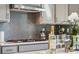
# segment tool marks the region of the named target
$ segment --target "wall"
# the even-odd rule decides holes
[[[68,16],[68,5],[66,4],[56,4],[56,23],[60,23],[60,24],[64,22],[62,21],[66,21]]]
[[[73,12],[77,12],[79,15],[79,4],[69,4],[69,15]]]

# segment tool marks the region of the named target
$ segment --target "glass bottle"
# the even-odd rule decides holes
[[[44,40],[46,39],[46,33],[45,28],[42,28],[42,30],[40,32],[41,39]]]

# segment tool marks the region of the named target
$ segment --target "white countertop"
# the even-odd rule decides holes
[[[14,45],[26,44],[33,44],[44,43],[48,43],[48,41],[38,41],[36,42],[28,42],[16,43],[8,42],[0,43],[0,46],[3,46]]]

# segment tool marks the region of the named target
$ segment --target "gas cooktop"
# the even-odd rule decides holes
[[[15,40],[8,40],[5,42],[9,42],[18,43],[27,42],[31,42],[42,41],[46,41],[46,38],[45,40],[43,39],[19,39]]]

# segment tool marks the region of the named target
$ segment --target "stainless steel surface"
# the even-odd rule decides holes
[[[17,51],[17,46],[5,46],[3,47],[2,48],[2,53],[5,53],[3,54],[8,53],[16,53]]]
[[[48,49],[48,44],[47,43],[45,44],[34,44],[24,45],[20,45],[19,48],[19,52],[32,51],[40,50],[44,50]]]
[[[33,42],[42,41],[46,41],[46,38],[45,40],[41,39],[18,39],[20,40],[16,39],[18,40],[8,40],[5,42],[10,42],[17,43],[28,42]]]

